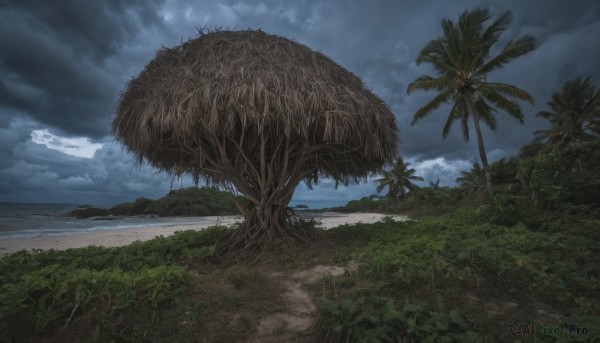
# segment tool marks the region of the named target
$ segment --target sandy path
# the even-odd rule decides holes
[[[160,236],[169,236],[177,231],[188,230],[201,230],[214,225],[230,225],[242,220],[240,216],[210,216],[205,223],[197,224],[153,227],[100,230],[96,231],[59,235],[49,235],[24,238],[0,238],[0,256],[25,249],[56,249],[61,250],[88,246],[93,245],[109,247],[126,245],[138,240],[144,241]],[[385,215],[374,213],[344,213],[327,212],[320,214],[316,214],[315,218],[321,221],[323,228],[328,229],[347,223],[373,223],[382,219]],[[399,221],[408,219],[404,217],[394,216],[395,220]]]
[[[325,276],[330,275],[335,276],[342,275],[347,270],[354,271],[358,270],[358,263],[355,261],[350,261],[347,267],[318,265],[306,270],[301,271],[290,275],[285,273],[277,272],[272,273],[268,276],[273,280],[284,285],[286,289],[282,296],[283,298],[284,308],[276,312],[264,317],[259,321],[256,333],[249,337],[247,341],[253,343],[259,343],[289,342],[296,341],[296,338],[306,335],[314,324],[317,314],[317,308],[310,294],[305,288],[305,286],[321,281]]]

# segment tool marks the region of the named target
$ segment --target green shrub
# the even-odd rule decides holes
[[[38,251],[31,253],[23,251],[5,257],[0,260],[0,338],[6,333],[17,332],[39,332],[51,327],[55,328],[69,324],[74,318],[99,308],[114,314],[126,309],[142,306],[156,308],[178,297],[189,278],[185,266],[177,263],[207,258],[213,254],[215,241],[229,229],[222,227],[214,227],[201,231],[189,231],[179,232],[168,238],[160,237],[144,242],[136,242],[127,246],[111,248],[91,247],[58,251]]]
[[[457,311],[442,312],[426,310],[424,305],[407,303],[399,310],[392,299],[387,297],[361,297],[356,299],[343,299],[339,301],[324,300],[319,303],[319,324],[323,329],[320,337],[322,341],[330,342],[392,342],[399,341],[422,342],[470,342],[479,341],[478,334],[468,330],[468,324]]]

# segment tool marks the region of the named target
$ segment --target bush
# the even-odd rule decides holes
[[[189,278],[184,263],[211,256],[217,239],[229,229],[222,227],[215,227],[200,231],[179,232],[168,238],[160,237],[144,242],[137,242],[127,246],[111,248],[95,247],[30,253],[23,251],[7,256],[0,260],[0,326],[0,337],[10,336],[14,332],[38,332],[67,325],[77,317],[101,307],[112,316],[126,309],[144,306],[158,308],[177,298]]]
[[[457,311],[453,310],[448,312],[430,311],[426,310],[424,305],[407,303],[399,309],[392,298],[384,297],[362,297],[355,299],[344,299],[340,301],[323,300],[319,304],[319,325],[324,328],[321,333],[321,340],[328,342],[393,342],[397,341],[462,342],[477,341],[478,335],[473,332],[469,331],[467,323]]]

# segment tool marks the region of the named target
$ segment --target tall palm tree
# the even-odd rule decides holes
[[[389,187],[388,194],[389,198],[395,197],[397,202],[398,207],[400,207],[400,200],[405,198],[407,191],[413,192],[418,187],[411,181],[424,181],[422,177],[414,175],[415,169],[409,168],[410,163],[405,163],[402,158],[398,158],[392,169],[383,171],[383,177],[377,180],[379,183],[376,190],[379,194],[385,187]]]
[[[461,175],[455,180],[459,185],[461,192],[460,193],[464,195],[468,198],[482,199],[486,192],[486,186],[485,173],[477,161],[474,161],[472,167],[470,171],[461,171]]]
[[[600,89],[596,89],[589,77],[585,79],[578,77],[576,79],[566,82],[560,92],[555,92],[548,104],[553,111],[541,111],[537,115],[549,120],[551,124],[551,129],[536,131],[537,138],[549,144],[561,147],[572,143],[577,144],[583,141],[600,135]]]
[[[442,131],[442,138],[446,138],[453,123],[458,120],[461,124],[462,133],[465,140],[469,139],[468,119],[472,119],[476,133],[480,158],[485,171],[487,192],[493,196],[491,177],[480,126],[480,121],[492,130],[496,130],[495,108],[504,111],[523,124],[523,114],[518,104],[506,97],[519,99],[533,103],[533,98],[528,92],[508,84],[489,82],[487,77],[490,72],[500,69],[507,63],[534,50],[535,40],[534,36],[526,35],[514,41],[509,41],[497,55],[491,56],[491,48],[498,41],[501,34],[512,21],[511,11],[504,12],[486,28],[485,23],[491,18],[488,9],[476,9],[461,13],[457,24],[448,19],[442,20],[443,36],[429,42],[421,51],[417,59],[417,63],[431,63],[439,75],[435,77],[425,75],[416,79],[408,86],[407,93],[409,94],[418,89],[428,91],[433,90],[439,93],[413,115],[412,126],[445,103],[451,103],[452,107]]]

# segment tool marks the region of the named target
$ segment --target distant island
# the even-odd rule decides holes
[[[123,216],[132,216],[153,215],[162,217],[173,216],[197,216],[220,215],[227,215],[240,214],[234,203],[236,198],[240,201],[244,201],[243,197],[237,197],[229,192],[221,191],[216,188],[202,187],[200,188],[194,187],[177,190],[172,190],[166,195],[159,199],[138,198],[133,202],[122,203],[109,208],[101,208],[84,205],[77,208],[66,215],[82,219],[96,217]]]
[[[132,202],[122,203],[109,208],[102,208],[85,205],[80,206],[66,215],[81,219],[93,218],[104,219],[108,219],[112,217],[131,216],[157,216],[161,217],[178,216],[201,216],[224,215],[235,215],[240,214],[234,203],[236,199],[243,203],[246,201],[243,196],[236,196],[229,192],[209,187],[193,187],[182,189],[169,191],[164,197],[155,200],[146,198],[139,198]],[[297,205],[294,210],[305,210],[309,207],[305,205]]]

